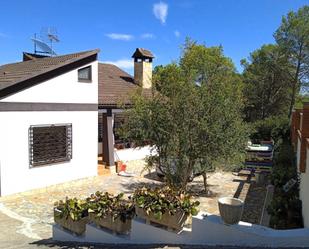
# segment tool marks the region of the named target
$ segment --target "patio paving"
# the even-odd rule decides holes
[[[123,192],[129,195],[133,192],[136,187],[145,185],[145,184],[154,186],[162,184],[154,172],[150,172],[145,171],[141,173],[144,165],[143,161],[130,161],[127,170],[136,174],[134,177],[124,177],[113,174],[105,176],[99,176],[86,178],[31,191],[16,194],[0,198],[0,214],[5,215],[15,220],[18,223],[10,225],[15,227],[16,236],[22,236],[35,241],[51,238],[51,226],[53,223],[53,203],[58,200],[67,197],[65,196],[83,198],[97,191],[107,191],[115,194]],[[203,187],[203,178],[199,177],[189,184],[188,190],[201,202],[200,209],[214,214],[218,214],[217,199],[223,196],[234,196],[236,192],[240,193],[239,198],[246,198],[246,187],[239,190],[240,182],[246,180],[246,177],[240,176],[236,176],[229,172],[216,172],[209,174],[208,178],[209,190],[208,194],[202,193]],[[4,235],[0,235],[0,243],[2,236]],[[2,222],[0,215],[0,224]]]

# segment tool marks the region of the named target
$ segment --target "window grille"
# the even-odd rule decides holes
[[[72,159],[72,124],[54,124],[52,125],[48,125],[30,126],[29,131],[29,155],[30,167],[34,167],[57,163],[69,161]]]
[[[92,79],[91,66],[87,66],[89,67],[85,67],[78,70],[78,81],[83,82],[91,82]]]

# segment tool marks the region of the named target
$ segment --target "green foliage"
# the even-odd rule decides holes
[[[98,191],[94,194],[91,194],[91,196],[87,198],[88,205],[89,207],[88,212],[91,213],[95,213],[97,217],[101,218],[105,218],[107,216],[111,215],[113,219],[114,220],[119,218],[120,220],[124,222],[128,219],[132,219],[135,213],[134,211],[134,207],[130,201],[122,199],[124,195],[125,194],[121,193],[116,196],[112,195],[107,192],[103,193],[103,192]]]
[[[252,127],[253,133],[252,131],[251,139],[258,142],[262,140],[269,140],[273,139],[275,143],[276,144],[280,144],[284,138],[285,138],[289,137],[290,127],[289,120],[287,116],[271,116],[271,117],[261,120],[252,123]]]
[[[244,150],[247,137],[247,128],[242,119],[241,115],[243,106],[242,85],[241,79],[237,73],[231,60],[223,55],[222,47],[209,47],[187,40],[179,63],[173,63],[166,66],[158,67],[153,78],[153,84],[158,91],[154,90],[151,98],[144,98],[139,92],[132,98],[133,108],[127,111],[128,121],[124,127],[126,136],[138,146],[143,144],[145,140],[150,142],[158,153],[159,158],[158,162],[167,169],[167,181],[170,186],[184,189],[192,172],[197,166],[204,172],[211,171],[219,160],[239,157],[239,153]]]
[[[297,96],[294,108],[297,109],[302,109],[303,107],[303,103],[305,102],[309,102],[309,95],[307,94],[303,95],[299,95]]]
[[[301,202],[299,198],[299,181],[296,169],[295,160],[293,149],[290,144],[286,139],[280,146],[279,150],[275,155],[273,172],[271,176],[272,183],[275,187],[275,191],[273,200],[271,204],[268,208],[268,211],[271,216],[270,225],[274,228],[278,229],[282,229],[293,228],[302,226],[301,207]],[[283,186],[292,178],[298,181],[288,192],[283,191]]]
[[[81,200],[76,198],[71,198],[73,199],[66,198],[64,201],[62,200],[59,201],[54,203],[54,207],[61,212],[57,212],[54,214],[60,217],[58,218],[63,218],[67,219],[70,217],[73,221],[77,221],[83,218],[84,217],[88,216],[88,204],[85,200]]]
[[[292,11],[282,18],[282,21],[280,26],[277,30],[274,35],[276,41],[280,48],[286,55],[290,63],[290,67],[287,71],[289,74],[289,79],[291,82],[291,100],[289,108],[289,114],[291,114],[295,101],[301,87],[308,87],[309,81],[309,33],[309,6],[307,5],[298,10],[296,13]]]
[[[244,92],[247,101],[245,111],[247,121],[253,122],[276,115],[285,115],[290,116],[296,101],[300,93],[306,93],[309,85],[309,24],[309,6],[304,6],[295,12],[291,11],[285,16],[283,16],[281,24],[274,34],[276,44],[265,45],[250,54],[249,61],[241,60],[244,67],[243,78],[245,83]]]
[[[192,201],[191,196],[181,191],[175,191],[168,187],[158,188],[152,188],[142,188],[136,189],[133,195],[133,200],[137,207],[144,209],[147,214],[153,213],[156,219],[160,220],[165,212],[166,213],[173,215],[180,211],[180,212],[184,212],[189,215],[197,215],[198,212],[197,207],[201,204],[197,201]]]
[[[289,73],[289,63],[288,58],[284,52],[276,45],[263,45],[261,48],[256,50],[250,54],[249,62],[245,60],[241,61],[244,67],[243,77],[245,85],[244,88],[244,94],[246,98],[246,103],[245,112],[247,121],[252,122],[270,117],[276,115],[288,115],[288,103],[290,102],[291,86],[288,71]]]

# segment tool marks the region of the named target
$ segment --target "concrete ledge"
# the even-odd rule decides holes
[[[79,236],[76,235],[72,233],[67,230],[63,229],[62,227],[57,224],[54,224],[52,227],[53,240],[60,241],[77,242],[82,242],[87,241],[85,237],[85,235]]]
[[[86,227],[86,235],[85,233],[86,242],[104,243],[109,244],[127,244],[132,243],[130,239],[130,235],[118,235],[114,234],[110,231],[98,227],[94,224],[87,224]]]
[[[189,230],[184,230],[178,233],[175,233],[152,225],[146,224],[143,220],[136,218],[132,221],[131,239],[134,243],[141,244],[186,244],[192,241],[191,236],[191,231]]]
[[[114,234],[109,231],[99,228],[92,224],[87,224],[86,228],[86,232],[84,236],[76,236],[56,225],[53,226],[53,239],[60,241],[92,242],[110,244],[160,244],[215,245],[246,246],[273,247],[304,247],[308,248],[309,244],[309,229],[277,230],[262,226],[244,222],[240,222],[234,225],[227,225],[223,223],[220,216],[200,212],[197,216],[192,217],[192,230],[186,229],[178,233],[176,233],[151,225],[147,224],[142,220],[136,218],[132,220],[132,227],[130,235],[122,236]]]

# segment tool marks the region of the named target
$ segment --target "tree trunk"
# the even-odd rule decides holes
[[[204,190],[206,194],[207,192],[207,174],[205,171],[202,173],[203,178]]]
[[[292,113],[295,102],[296,94],[297,83],[298,79],[295,80],[297,81],[293,83],[292,93],[290,105],[289,109],[289,113],[288,117],[290,118]]]
[[[298,58],[296,70],[293,82],[292,91],[291,101],[289,109],[289,115],[288,117],[290,118],[292,113],[295,102],[298,87],[300,70],[301,62],[302,49],[302,45],[301,44],[300,50],[298,54]]]

